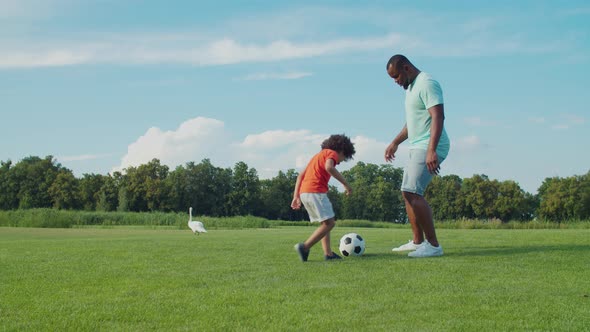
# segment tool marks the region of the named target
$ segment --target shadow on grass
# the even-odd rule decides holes
[[[538,246],[528,246],[516,247],[512,246],[506,247],[472,247],[462,248],[459,252],[452,250],[445,252],[445,256],[489,256],[510,255],[514,255],[534,253],[561,252],[568,252],[568,254],[577,253],[586,253],[590,251],[590,246],[586,245],[581,245],[560,245]]]
[[[583,255],[590,253],[590,246],[578,244],[576,245],[558,245],[536,246],[528,246],[516,247],[512,246],[500,247],[471,247],[461,248],[459,252],[452,248],[445,251],[443,257],[474,256],[502,256],[545,253],[556,252],[563,252],[569,255],[577,253]],[[407,256],[408,252],[400,252],[396,253],[388,252],[377,252],[375,253],[366,253],[361,257],[344,258],[347,260],[376,260],[407,259],[413,259]]]
[[[370,259],[368,260],[377,259],[385,259],[390,260],[393,258],[408,258],[406,252],[405,255],[401,254],[398,254],[390,252],[380,252],[378,253],[364,253],[362,257],[350,258],[353,259]]]
[[[590,250],[590,246],[586,245],[553,245],[549,246],[501,247],[469,247],[460,249],[460,252],[453,249],[446,250],[442,257],[431,257],[418,259],[407,256],[408,252],[378,252],[366,253],[359,257],[345,257],[341,260],[329,261],[331,263],[359,261],[376,260],[402,260],[409,259],[411,260],[436,259],[457,257],[482,256],[500,256],[519,255],[533,253],[564,252],[568,254],[587,254]],[[329,262],[322,259],[317,260],[311,258],[309,262],[320,263]]]

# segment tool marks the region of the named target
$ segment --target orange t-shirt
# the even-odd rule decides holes
[[[301,193],[328,193],[328,183],[331,177],[330,173],[327,172],[325,168],[325,164],[328,159],[333,159],[336,165],[338,162],[338,154],[336,151],[328,149],[323,149],[313,157],[308,164],[304,172],[304,176],[299,191]]]

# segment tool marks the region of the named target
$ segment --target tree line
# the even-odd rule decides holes
[[[30,156],[13,165],[10,160],[0,162],[0,210],[43,208],[96,211],[185,211],[192,205],[197,215],[221,216],[251,215],[280,220],[308,220],[305,210],[294,211],[290,207],[294,186],[298,173],[294,170],[281,171],[272,179],[260,179],[257,170],[240,161],[232,168],[215,167],[207,158],[198,163],[190,162],[171,170],[156,158],[145,164],[109,174],[86,174],[77,179],[72,171],[62,166],[51,155],[44,158]],[[455,220],[463,218],[488,220],[492,219],[526,221],[536,218],[555,222],[590,219],[590,171],[585,175],[562,178],[558,177],[546,178],[535,195],[524,191],[516,182],[492,180],[485,175],[475,175],[469,178],[462,178],[456,175],[436,176],[425,193],[437,221]],[[403,222],[407,220],[403,199],[399,190],[404,170],[388,164],[379,165],[359,162],[350,169],[342,172],[353,189],[353,193],[347,197],[334,186],[330,186],[329,196],[339,219],[358,219],[374,221]]]

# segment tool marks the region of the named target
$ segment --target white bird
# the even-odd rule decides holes
[[[207,232],[202,222],[200,221],[193,221],[192,218],[192,207],[190,207],[189,210],[189,216],[188,227],[192,230],[194,234],[198,234]]]

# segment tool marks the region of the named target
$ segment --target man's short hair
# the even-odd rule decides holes
[[[407,64],[411,64],[409,60],[405,56],[400,54],[396,54],[390,58],[386,66],[386,70],[388,70],[390,66],[393,66],[393,68],[398,69],[402,66]]]

